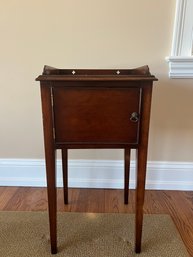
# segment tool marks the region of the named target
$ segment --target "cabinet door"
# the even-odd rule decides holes
[[[55,87],[53,89],[53,108],[55,128],[55,137],[56,143],[82,143],[80,144],[99,143],[109,143],[113,144],[124,143],[136,144],[138,141],[139,122],[135,119],[131,120],[132,113],[140,114],[140,88],[83,88],[79,87],[75,88]]]

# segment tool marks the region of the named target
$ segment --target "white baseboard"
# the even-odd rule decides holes
[[[92,188],[123,188],[124,182],[124,166],[123,161],[99,160],[69,160],[68,164],[69,176],[69,187]],[[148,162],[147,169],[146,189],[169,190],[193,190],[193,163],[181,162],[157,162]],[[42,187],[46,186],[46,176],[44,160],[24,159],[0,159],[0,186],[25,186]],[[62,165],[60,159],[57,162],[57,186],[62,188]],[[135,188],[135,162],[131,160],[130,183],[130,188]]]

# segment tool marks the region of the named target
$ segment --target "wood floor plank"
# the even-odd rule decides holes
[[[193,215],[192,208],[189,204],[187,198],[185,198],[182,192],[176,191],[171,191],[170,193],[170,197],[168,198],[166,193],[165,196],[166,198],[167,196],[167,200],[165,200],[165,204],[168,206],[169,212],[169,213],[173,219],[173,220],[181,235],[182,239],[187,246],[189,252],[193,254],[193,221],[192,217]]]
[[[105,192],[105,212],[116,213],[134,213],[135,208],[134,203],[134,190],[130,190],[129,198],[129,202],[128,204],[124,204],[124,191],[122,190],[114,190],[106,189]]]
[[[145,196],[144,209],[144,213],[149,214],[164,214],[166,213],[166,209],[161,202],[160,199],[161,192],[157,190],[156,191],[151,190],[147,190]]]
[[[10,200],[11,199],[12,199],[18,189],[17,187],[0,187],[0,210],[2,210],[6,208],[6,206]]]

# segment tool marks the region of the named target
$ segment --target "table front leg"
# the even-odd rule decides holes
[[[52,110],[52,103],[51,88],[46,86],[42,81],[41,86],[42,111],[43,117],[44,139],[45,152],[46,166],[47,184],[48,202],[49,220],[50,230],[51,252],[53,254],[57,253],[57,214],[56,187],[56,152],[54,142],[54,136]]]
[[[136,253],[140,253],[141,251],[142,231],[143,223],[143,209],[145,193],[145,187],[146,173],[147,153],[147,149],[138,148],[140,149],[136,150],[136,157],[137,161],[136,166],[137,182],[136,195],[136,208],[135,227],[135,251]]]
[[[56,165],[55,150],[50,153],[49,150],[48,150],[46,154],[46,164],[47,184],[48,203],[49,215],[49,220],[50,232],[51,252],[52,254],[56,254],[57,252],[57,204],[56,197],[57,199],[56,186]]]
[[[136,157],[137,163],[136,167],[137,171],[137,177],[136,200],[136,219],[135,224],[136,222],[135,235],[135,252],[140,254],[141,250],[142,229],[143,223],[143,208],[145,192],[146,169],[147,161],[148,138],[149,128],[150,115],[151,103],[152,90],[152,86],[151,82],[144,82],[144,83],[148,87],[144,87],[142,91],[141,102],[140,126],[139,135],[139,145],[137,150],[136,151]]]

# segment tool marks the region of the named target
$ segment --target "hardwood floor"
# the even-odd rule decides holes
[[[170,214],[178,229],[184,243],[191,257],[193,257],[193,192],[175,191],[159,191],[147,190],[145,198],[144,213],[149,214]],[[69,189],[69,204],[64,206],[63,194],[63,190],[58,188],[58,211],[87,212],[97,212],[101,213],[106,212],[135,213],[135,191],[130,189],[129,201],[129,205],[124,205],[124,194],[123,190],[97,189]],[[46,188],[16,187],[0,187],[0,211],[43,211],[47,210],[47,195]]]

